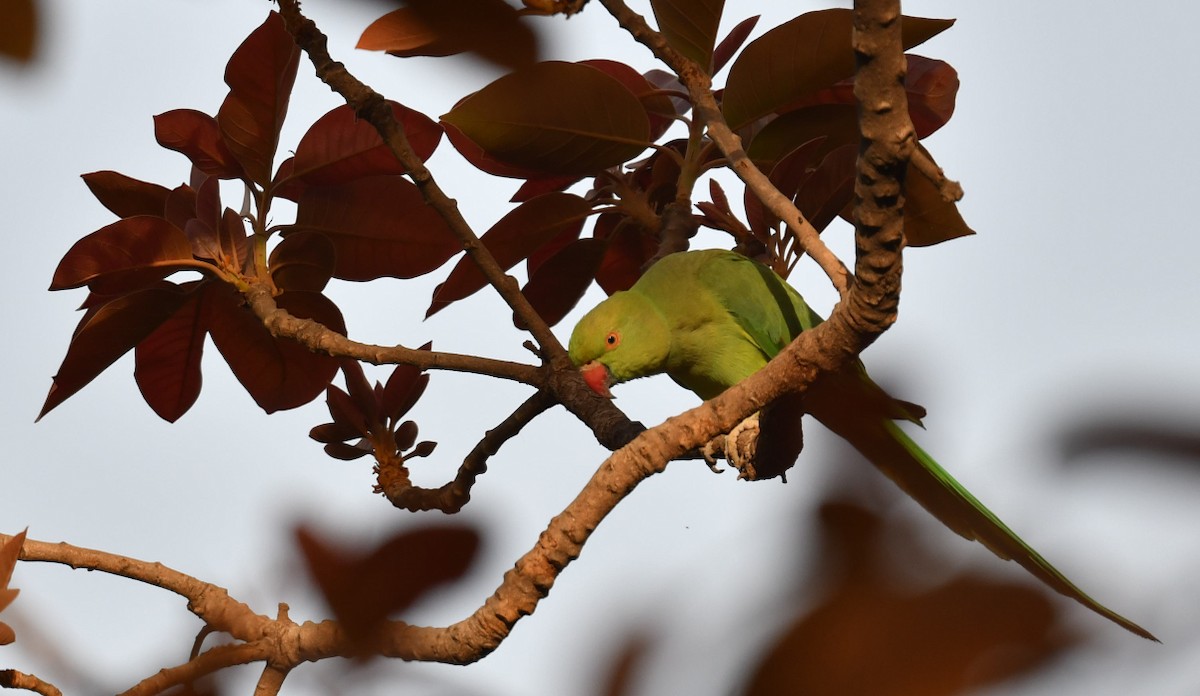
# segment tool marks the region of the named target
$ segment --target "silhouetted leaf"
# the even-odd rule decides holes
[[[223,139],[216,119],[202,112],[190,109],[177,109],[154,116],[155,135],[157,142],[165,148],[177,151],[185,155],[200,170],[210,176],[222,179],[241,178],[244,174],[243,168]]]
[[[36,0],[6,0],[0,7],[0,55],[24,62],[32,59],[37,44],[39,20]]]
[[[93,194],[105,208],[122,218],[140,215],[164,215],[165,204],[170,191],[163,186],[135,179],[113,171],[98,171],[82,175],[83,180]]]
[[[274,283],[282,290],[301,290],[313,292],[319,292],[324,289],[332,275],[336,256],[334,245],[327,237],[319,233],[301,231],[289,235],[271,251],[268,264]]]
[[[440,215],[427,205],[416,186],[400,176],[372,176],[335,186],[307,187],[298,202],[295,226],[285,236],[304,230],[318,231],[329,238],[335,249],[334,277],[349,280],[369,280],[385,276],[409,278],[427,273],[440,266],[462,248]]]
[[[615,292],[629,289],[640,277],[644,266],[657,251],[657,241],[653,236],[643,233],[642,229],[634,224],[615,224],[611,232],[602,232],[601,225],[597,224],[596,237],[606,240],[606,248],[602,261],[595,274],[597,284],[609,295]]]
[[[604,256],[606,245],[603,240],[589,238],[576,240],[540,266],[532,273],[528,282],[522,291],[541,317],[551,326],[557,324],[577,303],[594,278]]]
[[[724,6],[724,0],[651,0],[651,4],[659,29],[670,45],[709,74],[713,72],[712,59],[714,46]]]
[[[661,94],[661,90],[649,82],[645,76],[626,64],[609,60],[593,59],[579,62],[597,69],[619,81],[639,100],[645,110],[650,126],[649,140],[654,141],[663,135],[675,121],[676,112],[672,101],[668,96]]]
[[[232,289],[219,287],[211,294],[212,304],[209,317],[209,329],[215,345],[239,381],[258,405],[268,413],[297,407],[312,401],[324,391],[338,370],[338,361],[330,356],[313,353],[293,340],[274,338],[248,308],[243,306],[240,295]],[[345,326],[339,310],[330,300],[314,292],[285,292],[276,298],[277,305],[295,316],[316,321],[334,331],[345,334]]]
[[[498,79],[460,102],[441,119],[451,127],[446,131],[455,147],[477,167],[498,175],[511,175],[488,167],[488,162],[477,161],[471,149],[461,146],[464,139],[476,145],[490,158],[503,164],[549,175],[588,174],[621,164],[644,150],[649,144],[649,124],[645,109],[634,95],[619,81],[600,70],[586,65],[556,61],[540,63]]]
[[[174,422],[190,409],[200,394],[202,382],[201,363],[204,343],[207,332],[205,290],[196,290],[197,282],[182,287],[189,294],[184,304],[136,346],[134,377],[145,401],[158,416],[169,422]]]
[[[959,82],[956,70],[950,65],[943,61],[910,54],[906,57],[908,66],[905,83],[910,113],[918,139],[923,139],[939,129],[950,119],[954,112]]]
[[[435,587],[460,578],[471,565],[479,546],[479,534],[469,527],[433,527],[397,534],[365,553],[332,543],[303,526],[296,529],[296,538],[311,576],[341,626],[361,655],[366,656],[373,652],[380,631],[389,617],[402,612]]]
[[[251,180],[265,187],[271,180],[272,164],[297,71],[300,53],[277,12],[271,12],[266,20],[235,50],[226,67],[225,80],[231,90],[219,109],[217,120],[223,139]]]
[[[575,175],[568,175],[564,176],[552,176],[527,179],[511,197],[510,202],[521,203],[546,193],[562,191],[578,181],[582,177]]]
[[[549,193],[530,200],[516,207],[495,224],[481,237],[481,241],[504,271],[510,268],[555,237],[573,232],[577,237],[592,206],[586,200],[573,194],[561,193]],[[465,254],[456,265],[446,280],[435,288],[431,304],[426,313],[427,317],[456,301],[472,294],[485,286],[486,282],[475,261]]]
[[[160,217],[136,216],[120,220],[82,238],[65,254],[55,271],[50,289],[57,290],[79,287],[86,284],[94,291],[104,294],[114,294],[150,285],[193,262],[191,246],[183,232]]]
[[[196,257],[210,260],[222,268],[232,271],[242,271],[251,258],[251,238],[247,233],[245,225],[240,215],[231,209],[225,207],[214,229],[193,219],[187,223],[186,232],[192,245],[193,253]]]
[[[383,174],[403,174],[406,170],[383,142],[375,128],[368,122],[358,119],[351,107],[342,105],[325,114],[310,127],[297,146],[290,170],[287,174],[288,179],[310,185],[326,185],[341,184],[361,177]],[[389,101],[393,115],[403,128],[414,153],[423,161],[431,156],[439,144],[442,134],[441,127],[426,116],[395,102]]]
[[[735,25],[726,36],[716,47],[713,52],[713,74],[719,72],[742,46],[757,24],[761,16],[755,15],[744,20]]]
[[[823,231],[848,203],[852,202],[858,152],[858,147],[853,144],[847,144],[829,152],[797,191],[794,200],[797,207],[809,222],[819,231]],[[909,177],[920,176],[914,170],[910,170]]]
[[[472,52],[487,60],[511,69],[526,67],[536,60],[538,52],[537,36],[514,8],[501,0],[457,0],[451,3],[440,0],[406,0],[406,7],[390,12],[369,25],[360,38],[356,48],[371,50],[382,50],[399,57],[452,55],[464,52]]]
[[[182,230],[186,230],[188,222],[196,216],[196,190],[185,183],[173,189],[168,194],[163,214],[166,220]]]
[[[760,117],[787,109],[790,104],[810,93],[829,86],[852,75],[854,71],[854,57],[851,45],[851,10],[838,8],[806,13],[773,29],[747,45],[731,67],[723,97],[722,110],[731,127],[740,128]],[[906,50],[925,41],[951,26],[954,21],[906,17],[902,18],[902,42]]]
[[[157,286],[117,297],[89,308],[78,326],[71,340],[65,357],[57,372],[38,419],[84,387],[105,369],[149,335],[181,307],[190,297],[183,289],[170,283],[162,282]]]
[[[431,377],[415,366],[409,365],[397,365],[387,381],[381,400],[381,409],[383,414],[392,421],[397,421],[412,408],[424,392]]]

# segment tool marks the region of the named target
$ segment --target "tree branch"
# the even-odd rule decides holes
[[[462,216],[455,202],[442,191],[427,168],[411,149],[402,125],[397,122],[384,97],[350,74],[341,63],[334,61],[327,50],[327,38],[314,23],[301,13],[299,0],[280,0],[280,10],[286,26],[298,46],[309,56],[319,79],[344,98],[358,116],[374,126],[387,146],[422,192],[426,201],[445,221],[487,280],[519,317],[541,347],[545,357],[556,367],[565,369],[571,366],[567,352],[521,292],[515,279],[507,275]]]
[[[0,688],[19,689],[26,690],[47,696],[62,696],[62,692],[58,688],[34,675],[23,673],[18,670],[0,670]]]
[[[374,364],[408,364],[424,369],[439,369],[472,373],[507,379],[537,386],[544,381],[540,368],[530,365],[467,355],[412,349],[401,346],[387,347],[356,342],[312,320],[299,318],[278,307],[270,290],[263,285],[253,284],[244,292],[249,307],[273,336],[290,338],[312,351],[360,360]]]
[[[850,275],[845,266],[821,240],[818,232],[803,216],[794,203],[781,193],[748,157],[739,138],[729,127],[722,114],[711,89],[711,78],[706,71],[671,47],[664,36],[651,28],[642,16],[632,10],[621,0],[599,0],[623,28],[661,60],[674,70],[688,90],[696,116],[705,123],[710,138],[718,147],[735,173],[772,213],[792,229],[803,249],[824,271],[843,298],[849,287]]]

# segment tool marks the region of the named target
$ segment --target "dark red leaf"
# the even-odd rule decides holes
[[[769,31],[746,46],[731,67],[723,95],[722,110],[731,127],[738,129],[761,117],[784,108],[806,95],[852,76],[854,71],[854,56],[851,44],[851,10],[838,8],[806,13]],[[905,16],[902,20],[902,42],[906,50],[925,41],[950,27],[954,20],[938,20]]]
[[[487,168],[491,160],[545,175],[589,174],[621,164],[643,151],[649,144],[650,129],[646,111],[637,97],[618,80],[595,68],[583,64],[552,61],[540,63],[500,78],[459,102],[442,120],[455,128],[446,131],[455,147],[476,166],[492,173],[507,175]],[[483,150],[490,161],[476,161],[471,150],[460,145],[464,137]]]
[[[670,45],[709,74],[713,72],[712,55],[724,5],[724,0],[651,0],[651,4],[659,29]]]
[[[384,415],[393,421],[397,421],[411,409],[423,394],[427,387],[430,378],[428,374],[420,373],[416,367],[401,365],[396,368],[386,385],[382,407]]]
[[[440,266],[462,248],[440,215],[427,205],[416,186],[400,176],[376,176],[359,179],[336,186],[308,187],[298,202],[295,227],[284,236],[303,230],[319,231],[332,241],[335,249],[334,277],[349,280],[369,280],[385,276],[409,278],[428,273]]]
[[[513,70],[528,66],[537,59],[538,47],[537,36],[514,8],[501,0],[460,0],[450,3],[440,0],[406,0],[406,7],[390,12],[369,25],[360,38],[357,47],[368,50],[382,50],[399,57],[422,56],[444,56],[470,51],[489,61]]]
[[[633,95],[639,99],[645,109],[650,125],[649,139],[653,141],[661,137],[673,123],[676,112],[672,101],[644,76],[626,64],[610,60],[594,59],[579,62],[597,69],[621,82]]]
[[[162,218],[150,216],[137,216],[120,220],[86,236],[74,244],[60,262],[54,274],[50,289],[57,290],[79,287],[86,284],[94,291],[104,294],[115,294],[148,286],[193,263],[191,246],[183,232]]]
[[[157,184],[141,181],[113,171],[98,171],[82,175],[83,180],[93,194],[105,208],[122,218],[140,215],[163,215],[169,190]]]
[[[541,317],[551,326],[557,324],[577,303],[594,278],[605,253],[606,244],[603,240],[589,238],[576,240],[543,264],[533,273],[522,291]]]
[[[33,58],[38,41],[39,4],[33,0],[10,0],[0,7],[0,55],[26,63]]]
[[[191,186],[184,184],[175,188],[168,194],[163,215],[167,220],[181,230],[185,230],[189,221],[196,217],[196,192]]]
[[[209,329],[215,345],[239,381],[259,406],[269,413],[297,407],[312,401],[324,391],[337,372],[339,362],[331,356],[313,353],[294,341],[272,337],[257,318],[243,305],[240,295],[231,288],[216,286],[213,293]],[[340,312],[334,304],[322,295],[308,292],[285,292],[276,298],[277,304],[295,316],[315,320],[334,331],[345,334],[345,326]]]
[[[577,237],[591,208],[590,204],[581,197],[566,193],[549,193],[530,200],[516,207],[495,224],[481,237],[481,241],[504,270],[509,269],[554,238],[568,233]],[[486,281],[473,259],[465,254],[456,265],[446,280],[435,289],[427,317],[456,301],[467,297],[485,286]]]
[[[722,41],[715,48],[713,54],[713,74],[717,73],[724,67],[746,40],[757,24],[761,16],[755,15],[744,20],[734,26]]]
[[[145,400],[155,413],[168,422],[174,422],[190,409],[197,399],[202,386],[201,361],[207,329],[205,291],[196,289],[197,282],[183,288],[190,293],[185,303],[136,346],[134,378]]]
[[[829,153],[806,180],[796,193],[794,200],[798,208],[808,221],[819,231],[823,231],[848,203],[852,201],[858,149],[857,145],[847,144]]]
[[[341,430],[353,432],[353,437],[366,437],[369,433],[369,427],[367,417],[357,403],[344,391],[331,384],[326,390],[326,403],[335,424]]]
[[[332,543],[304,527],[298,527],[296,537],[310,574],[346,634],[362,654],[372,653],[380,631],[389,617],[403,611],[435,587],[461,577],[471,565],[479,546],[479,534],[467,527],[432,527],[394,535],[375,548],[365,553]]]
[[[358,410],[362,413],[367,425],[373,426],[382,422],[379,414],[379,403],[376,394],[365,374],[362,364],[354,359],[342,358],[341,367],[349,396]]]
[[[747,153],[759,166],[767,171],[773,170],[780,159],[802,145],[819,138],[825,138],[820,148],[814,155],[822,158],[832,150],[847,144],[857,144],[859,140],[856,104],[820,104],[805,107],[785,114],[773,120],[759,131],[750,142]]]
[[[412,421],[405,421],[398,426],[395,431],[394,437],[398,451],[403,452],[411,448],[414,444],[418,435],[418,427],[416,423]]]
[[[313,292],[320,292],[325,288],[334,270],[336,253],[333,243],[325,235],[315,232],[300,231],[289,235],[271,251],[268,263],[274,283],[282,290],[301,290]]]
[[[528,179],[525,183],[521,185],[511,198],[509,202],[521,203],[546,193],[562,191],[578,181],[581,177],[575,175],[553,176]]]
[[[383,174],[403,174],[406,170],[383,142],[376,129],[367,122],[358,119],[350,106],[342,105],[325,114],[312,125],[297,146],[287,178],[309,185],[328,185],[344,183],[361,177]],[[401,125],[413,151],[420,159],[425,160],[433,154],[442,136],[442,128],[422,113],[410,109],[398,103],[389,101],[394,116]]]
[[[949,120],[954,112],[959,82],[957,73],[953,67],[942,61],[909,54],[907,58],[908,69],[905,82],[909,105],[909,112],[919,139],[923,139],[937,130]]]
[[[431,455],[437,446],[437,443],[432,441],[422,441],[415,446],[412,450],[406,454],[406,458],[427,457]]]
[[[149,335],[187,302],[189,295],[180,287],[164,282],[155,287],[120,296],[91,308],[85,314],[71,340],[65,357],[57,372],[38,419],[84,387],[110,365]]]
[[[351,439],[360,438],[361,434],[357,429],[345,426],[343,424],[331,422],[315,426],[310,430],[309,435],[310,438],[322,443],[340,443]],[[328,389],[336,389],[332,384]]]
[[[217,122],[223,139],[250,179],[264,187],[271,181],[272,164],[297,71],[300,53],[278,13],[271,12],[266,20],[235,50],[226,67],[225,80],[230,90],[217,115]]]
[[[372,453],[373,449],[369,442],[364,439],[353,445],[349,445],[342,442],[334,442],[326,444],[323,449],[328,456],[345,461],[352,461]]]
[[[615,292],[629,289],[640,277],[643,267],[657,251],[657,243],[654,237],[644,233],[638,225],[624,224],[617,226],[606,239],[607,245],[602,262],[595,275],[597,283],[609,295]]]
[[[691,110],[690,96],[687,89],[674,73],[657,69],[652,69],[643,74],[648,83],[665,95],[671,101],[675,114],[682,116]]]
[[[244,174],[243,169],[223,139],[216,119],[200,111],[189,109],[177,109],[154,116],[155,135],[157,142],[165,148],[177,151],[185,155],[201,171],[210,176],[222,179],[241,178]]]
[[[195,257],[210,260],[220,267],[233,272],[243,271],[250,258],[251,237],[247,234],[245,225],[240,215],[227,207],[218,218],[215,229],[199,222],[198,217],[188,221],[186,229]]]

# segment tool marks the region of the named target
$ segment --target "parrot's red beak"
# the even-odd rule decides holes
[[[608,368],[600,362],[592,361],[581,366],[580,371],[585,381],[591,389],[599,395],[605,398],[612,399],[613,397],[609,389],[610,379],[610,374]]]

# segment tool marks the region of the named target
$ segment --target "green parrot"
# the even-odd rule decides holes
[[[663,372],[704,399],[710,399],[759,370],[800,332],[812,328],[823,321],[788,284],[766,266],[728,250],[676,252],[657,261],[628,291],[616,292],[585,315],[576,326],[569,341],[569,355],[593,390],[610,399],[610,385]],[[781,475],[800,452],[799,416],[806,412],[846,440],[945,525],[967,539],[979,541],[1001,558],[1014,560],[1051,588],[1144,638],[1157,640],[1151,633],[1093,600],[1015,534],[901,430],[894,420],[919,422],[924,413],[920,407],[891,398],[868,377],[860,361],[841,371],[821,378],[801,397],[777,401],[761,413],[757,455],[759,475],[766,468],[766,477]]]

